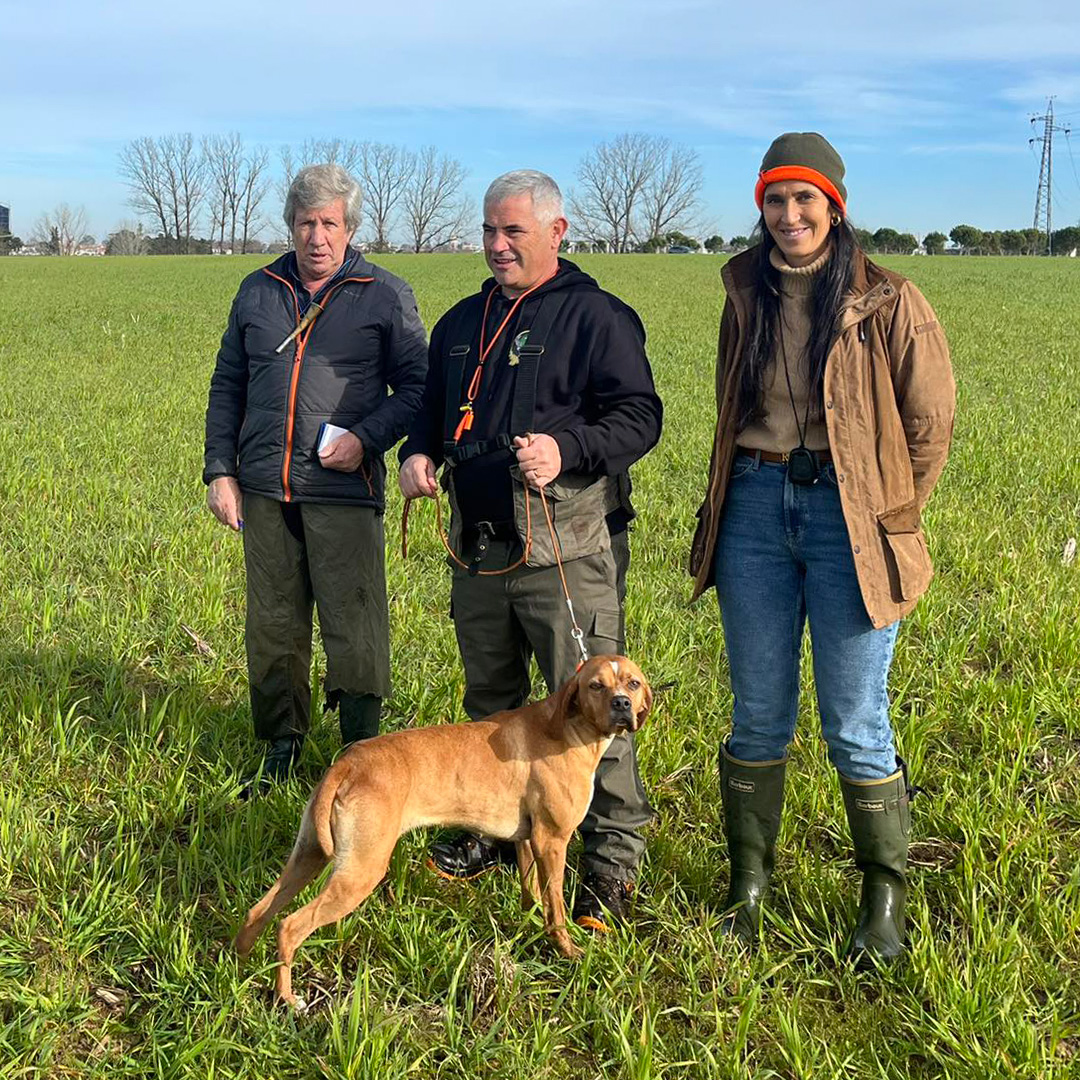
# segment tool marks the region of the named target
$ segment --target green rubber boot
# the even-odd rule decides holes
[[[379,734],[381,703],[381,698],[371,694],[357,695],[342,692],[338,700],[340,729],[343,747],[363,739],[371,738]]]
[[[839,776],[855,853],[855,863],[863,874],[860,904],[856,923],[846,955],[860,971],[896,961],[904,949],[905,933],[906,868],[910,827],[910,803],[913,792],[908,783],[905,763],[898,758],[899,770],[882,781],[855,781]]]
[[[721,929],[722,935],[735,937],[748,946],[756,942],[761,924],[761,902],[767,891],[774,864],[775,846],[781,819],[787,758],[758,763],[744,762],[729,755],[726,740],[720,751],[721,788],[730,866],[730,883],[724,906],[727,914]]]

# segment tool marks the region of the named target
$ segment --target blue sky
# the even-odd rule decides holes
[[[1056,94],[1055,111],[1078,130],[1055,141],[1054,226],[1080,221],[1080,3],[1059,0],[1021,4],[993,0],[856,6],[837,2],[738,4],[694,0],[500,5],[474,1],[328,4],[318,16],[313,5],[193,0],[181,4],[0,2],[0,116],[0,202],[12,208],[12,230],[26,238],[39,214],[61,202],[85,206],[90,231],[102,236],[132,214],[117,169],[117,153],[129,139],[187,131],[198,135],[233,131],[273,149],[311,137],[370,139],[419,146],[431,143],[462,160],[477,200],[491,177],[512,167],[538,167],[572,189],[578,162],[590,146],[628,130],[664,135],[698,149],[705,169],[704,220],[724,236],[747,232],[756,217],[751,191],[761,155],[775,134],[788,130],[820,130],[848,163],[849,212],[858,224],[922,232],[966,222],[988,229],[1030,226],[1038,171],[1028,118]]]

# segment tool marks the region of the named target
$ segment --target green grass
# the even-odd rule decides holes
[[[915,779],[933,794],[915,803],[909,959],[886,976],[856,976],[837,961],[858,900],[839,792],[824,754],[809,684],[789,778],[773,909],[761,951],[747,958],[721,945],[716,926],[726,878],[715,761],[731,708],[718,614],[710,595],[689,609],[685,559],[711,441],[719,259],[583,257],[582,265],[641,312],[667,417],[662,445],[634,470],[638,509],[628,605],[629,650],[655,683],[672,682],[640,737],[641,767],[656,810],[633,928],[588,945],[580,966],[559,960],[545,942],[538,915],[521,916],[513,877],[499,873],[468,887],[447,887],[422,869],[423,833],[402,841],[385,887],[339,925],[319,932],[299,952],[294,982],[312,1009],[297,1016],[271,1006],[273,941],[267,934],[241,973],[226,943],[285,860],[306,794],[339,746],[332,722],[318,721],[298,780],[251,805],[235,802],[236,779],[253,757],[243,658],[243,562],[237,538],[211,521],[199,479],[206,386],[232,294],[255,259],[0,260],[0,1038],[1,1077],[736,1077],[1070,1077],[1080,1072],[1080,561],[1064,565],[1061,550],[1080,530],[1080,290],[1071,260],[887,259],[923,287],[949,333],[960,392],[954,452],[926,518],[938,578],[901,633],[894,669],[895,726]],[[399,498],[387,513],[395,691],[388,704],[391,727],[461,718],[462,677],[447,613],[448,580],[427,506],[414,515],[408,564],[398,555]],[[427,325],[485,276],[478,257],[400,256],[385,263],[414,284]]]

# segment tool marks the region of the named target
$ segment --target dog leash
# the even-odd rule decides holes
[[[525,511],[526,515],[526,534],[523,553],[519,559],[511,565],[499,570],[475,570],[458,556],[451,546],[447,532],[444,527],[441,503],[437,490],[434,498],[436,513],[436,529],[443,546],[454,563],[461,568],[478,576],[502,576],[526,564],[532,545],[532,522],[530,501],[526,493]],[[402,533],[401,551],[403,560],[408,557],[407,542],[407,531],[412,499],[407,498],[404,504],[401,529]]]
[[[571,624],[570,634],[581,654],[576,670],[580,670],[590,658],[584,642],[584,633],[577,620],[561,557],[561,551],[543,488],[538,488],[538,492],[552,544],[560,580]],[[499,576],[507,574],[525,564],[531,551],[532,539],[532,520],[527,486],[523,478],[521,483],[525,486],[526,534],[522,558],[504,569],[490,571],[476,570],[478,576]],[[444,526],[440,499],[437,490],[434,498],[436,510],[436,528],[443,546],[455,564],[469,572],[471,568],[453,550]],[[405,499],[402,518],[402,558],[407,560],[407,529],[412,499]]]

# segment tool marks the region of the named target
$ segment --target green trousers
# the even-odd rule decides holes
[[[312,628],[312,608],[316,605],[327,662],[325,689],[328,704],[333,707],[341,693],[387,697],[390,691],[389,628],[386,586],[383,515],[371,507],[308,503],[284,503],[245,492],[243,537],[247,580],[246,644],[250,695],[256,737],[269,740],[306,733],[310,725]]]
[[[576,670],[581,654],[570,634],[571,624],[556,567],[521,568],[499,577],[472,576],[455,566],[451,593],[452,615],[466,676],[465,710],[473,720],[524,704],[531,691],[530,659],[535,656],[549,692],[555,692]],[[653,816],[638,771],[633,736],[615,737],[596,771],[593,800],[580,829],[584,846],[584,869],[631,881],[645,845],[639,829]],[[624,633],[615,559],[610,551],[566,562],[564,568],[576,615],[590,656],[624,652]],[[492,540],[480,568],[488,570],[509,566],[521,555],[518,543]],[[465,562],[473,555],[465,551]]]

